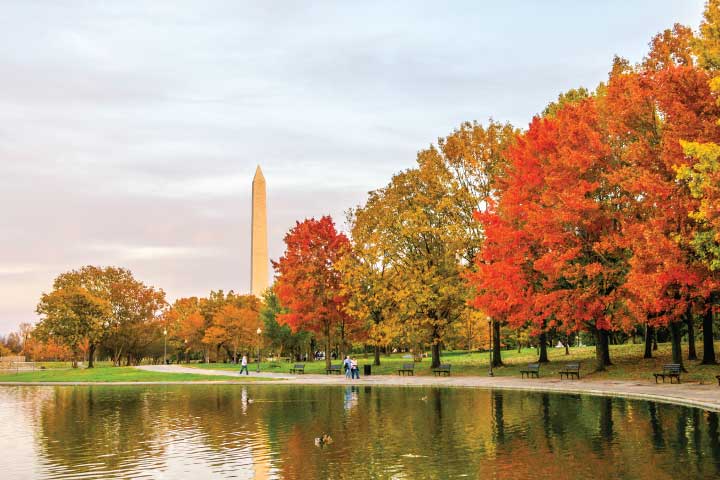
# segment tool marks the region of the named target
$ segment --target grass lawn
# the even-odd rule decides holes
[[[231,380],[240,382],[265,380],[257,377],[251,377],[239,379],[238,376],[202,375],[193,374],[153,372],[141,370],[131,367],[121,367],[99,366],[92,369],[80,368],[74,369],[65,367],[66,368],[48,368],[44,370],[26,371],[17,373],[0,371],[0,382],[136,382],[189,381],[216,381]]]
[[[541,377],[558,376],[558,372],[566,362],[582,361],[581,376],[593,379],[608,379],[654,381],[652,373],[661,371],[663,363],[671,363],[671,345],[667,344],[659,344],[653,359],[643,359],[644,344],[610,345],[611,361],[615,364],[602,372],[594,372],[595,364],[595,347],[570,347],[570,355],[565,355],[565,348],[549,348],[550,363],[541,366]],[[452,375],[479,375],[484,376],[488,374],[488,352],[447,351],[441,354],[442,363],[452,363]],[[519,353],[515,350],[506,350],[502,352],[503,367],[494,368],[494,375],[499,376],[520,376],[519,370],[528,363],[537,361],[536,349],[524,349]],[[688,372],[682,376],[683,381],[690,381],[717,384],[716,375],[720,374],[720,365],[711,366],[699,365],[698,361],[683,361]],[[373,374],[385,374],[396,375],[399,367],[404,363],[412,363],[411,359],[399,354],[388,356],[381,356],[381,366],[372,366]],[[218,363],[210,364],[191,364],[186,366],[203,369],[238,371],[240,366]],[[261,365],[261,371],[287,373],[292,364],[284,362],[273,364],[264,361]],[[306,373],[325,374],[325,361],[304,362]],[[415,364],[416,375],[432,375],[429,358],[425,358],[422,362]],[[372,355],[356,355],[361,369],[364,364],[371,364],[373,360]],[[702,356],[702,344],[697,343],[698,357]],[[256,364],[250,363],[249,369],[255,372]],[[687,355],[687,346],[683,345],[684,359]],[[716,352],[720,352],[720,341],[716,346]],[[340,364],[341,360],[335,360],[332,364]]]

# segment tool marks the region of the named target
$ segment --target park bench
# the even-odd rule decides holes
[[[294,367],[289,369],[290,373],[300,374],[304,374],[304,370],[305,366],[304,364],[295,364]]]
[[[403,367],[398,369],[398,375],[405,375],[405,374],[414,376],[414,363],[406,363],[401,366]]]
[[[579,379],[580,377],[580,363],[569,363],[565,365],[563,369],[559,373],[562,381],[563,376],[569,379],[573,376]]]
[[[681,368],[680,364],[665,364],[661,373],[653,373],[656,383],[658,383],[658,377],[661,377],[663,379],[663,383],[665,383],[665,378],[669,377],[672,385],[673,381],[673,377],[677,379],[677,383],[680,383]]]
[[[442,364],[438,367],[432,370],[435,375],[435,376],[444,375],[449,376],[450,374],[451,365],[449,364]]]
[[[521,372],[521,378],[535,376],[535,378],[539,378],[540,363],[529,363],[525,369],[520,370]]]
[[[330,367],[326,369],[326,374],[341,374],[342,370],[342,366],[340,365],[330,365]]]

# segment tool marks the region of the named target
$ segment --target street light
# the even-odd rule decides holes
[[[488,317],[489,337],[489,342],[490,346],[489,351],[489,370],[488,374],[491,378],[492,377],[494,376],[493,369],[493,346],[492,323],[492,319]]]
[[[260,336],[262,333],[262,332],[261,328],[258,328],[256,332],[258,336],[258,356],[257,369],[257,373],[260,373]]]
[[[166,365],[167,363],[166,357],[167,349],[167,330],[165,327],[163,331],[164,341],[164,347],[163,364]]]

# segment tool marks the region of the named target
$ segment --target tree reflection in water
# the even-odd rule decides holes
[[[489,476],[508,478],[667,478],[677,476],[708,479],[720,474],[720,435],[717,414],[690,408],[619,399],[556,394],[455,389],[392,388],[388,387],[230,386],[79,387],[13,388],[0,390],[0,413],[5,421],[0,427],[0,437],[17,439],[5,458],[30,456],[30,460],[11,464],[6,478],[42,477],[67,478],[84,475],[106,478],[150,476],[268,478],[304,479],[309,478],[473,478]],[[329,433],[335,442],[323,448],[314,447],[314,437]],[[17,408],[8,415],[2,408]]]

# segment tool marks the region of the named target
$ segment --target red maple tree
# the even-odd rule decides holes
[[[331,360],[332,337],[337,329],[341,337],[341,345],[345,340],[345,334],[350,318],[343,312],[346,300],[341,293],[341,274],[336,267],[340,258],[348,252],[350,245],[348,238],[342,233],[338,233],[330,216],[324,216],[317,220],[313,218],[297,223],[286,235],[284,239],[286,246],[285,254],[273,265],[277,274],[275,287],[279,300],[289,312],[278,316],[278,322],[288,324],[294,331],[305,330],[318,334],[325,342],[325,358],[328,368]]]

